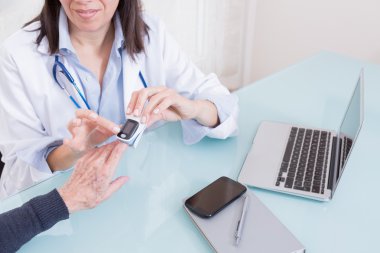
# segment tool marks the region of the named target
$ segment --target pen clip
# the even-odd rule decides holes
[[[238,236],[238,232],[241,220],[239,220],[237,224],[236,230],[235,233],[235,238],[239,237]]]
[[[242,233],[243,226],[245,221],[245,218],[247,210],[248,198],[249,197],[245,196],[242,210],[240,218],[237,224],[237,226],[235,234],[235,245],[238,246],[239,244]]]

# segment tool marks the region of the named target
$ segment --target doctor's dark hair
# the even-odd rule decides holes
[[[120,0],[116,10],[119,13],[122,30],[123,30],[124,40],[123,48],[126,49],[128,54],[134,59],[136,54],[144,51],[144,36],[148,34],[149,28],[142,18],[142,9],[141,0]],[[45,35],[48,41],[50,54],[54,54],[58,52],[59,48],[59,16],[61,5],[60,0],[45,0],[45,2],[41,12],[37,17],[24,25],[24,27],[36,21],[40,21],[41,26],[37,30],[41,31],[39,32],[36,42],[39,46]]]

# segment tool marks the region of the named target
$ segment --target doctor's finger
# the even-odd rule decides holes
[[[149,127],[154,123],[157,121],[161,120],[168,121],[176,121],[181,120],[181,116],[180,118],[178,111],[177,113],[176,110],[169,107],[169,108],[157,114],[151,114],[147,122],[147,126]]]
[[[76,111],[76,116],[79,118],[84,118],[90,121],[90,125],[91,124],[94,126],[99,126],[106,129],[115,134],[119,133],[120,131],[120,126],[111,121],[105,118],[98,115],[94,112],[89,110],[85,110],[81,109]]]
[[[108,138],[115,134],[116,134],[116,129],[114,130],[110,130],[109,128],[105,128],[102,126],[101,126],[95,122],[88,122],[87,124],[90,130],[88,132],[88,136],[95,136],[95,137],[100,134],[104,135],[103,136]],[[120,129],[118,125],[118,130]],[[119,132],[121,131],[117,131],[117,134]]]
[[[74,132],[75,128],[76,128],[80,126],[81,126],[82,120],[77,118],[72,120],[68,123],[67,127],[70,133],[73,134],[74,134],[75,130]]]
[[[73,143],[72,139],[65,138],[63,139],[63,143],[66,147],[67,146],[72,149],[73,145]]]
[[[175,102],[173,98],[171,97],[166,97],[157,105],[153,111],[153,115],[161,115],[162,119],[167,121],[169,120],[171,121],[176,120],[180,120],[180,114],[172,107],[171,106],[175,104],[174,102]],[[177,117],[168,117],[170,118],[165,117],[165,116],[169,110],[170,109],[172,113],[170,114],[173,114]],[[172,108],[169,108],[170,106]]]
[[[151,116],[147,118],[146,126],[149,127],[156,122],[163,119],[162,114],[152,114]]]
[[[85,149],[82,144],[77,141],[73,139],[69,139],[65,138],[63,141],[63,144],[76,154],[84,154],[82,153],[86,150]]]
[[[157,106],[163,102],[164,100],[168,100],[167,102],[171,101],[170,102],[170,104],[173,104],[175,102],[176,98],[175,98],[177,94],[173,90],[167,89],[167,90],[157,93],[150,97],[149,101],[143,110],[143,116],[149,117],[150,114],[155,113],[153,114],[157,114],[160,112],[158,107]],[[166,106],[169,107],[170,105]]]
[[[135,97],[133,101],[130,101],[134,103],[135,104],[131,104],[131,107],[128,107],[134,112],[132,113],[136,116],[140,116],[141,113],[147,100],[152,96],[167,89],[166,87],[162,86],[153,86],[155,87],[151,87],[143,89],[136,93],[137,97],[137,101]]]
[[[136,103],[139,95],[138,96],[139,91],[134,91],[131,96],[131,98],[127,107],[127,115],[132,114],[135,108]]]
[[[99,134],[99,133],[105,136],[110,137],[115,134],[108,129],[98,126],[97,126],[92,133],[93,134]]]
[[[77,118],[86,118],[91,120],[95,119],[100,116],[98,114],[91,110],[85,109],[79,109],[77,110],[76,110],[75,114]]]

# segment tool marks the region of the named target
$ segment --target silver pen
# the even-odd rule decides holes
[[[235,234],[235,245],[238,246],[240,239],[242,235],[243,226],[245,221],[245,217],[247,212],[248,202],[248,197],[247,194],[244,198],[244,202],[242,211],[240,219],[238,222]]]

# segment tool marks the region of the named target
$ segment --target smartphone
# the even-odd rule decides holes
[[[192,212],[200,217],[205,218],[209,218],[213,216],[219,212],[227,206],[246,192],[247,188],[243,185],[238,182],[231,179],[227,177],[223,176],[218,179],[207,186],[189,198],[185,202],[185,206]]]

